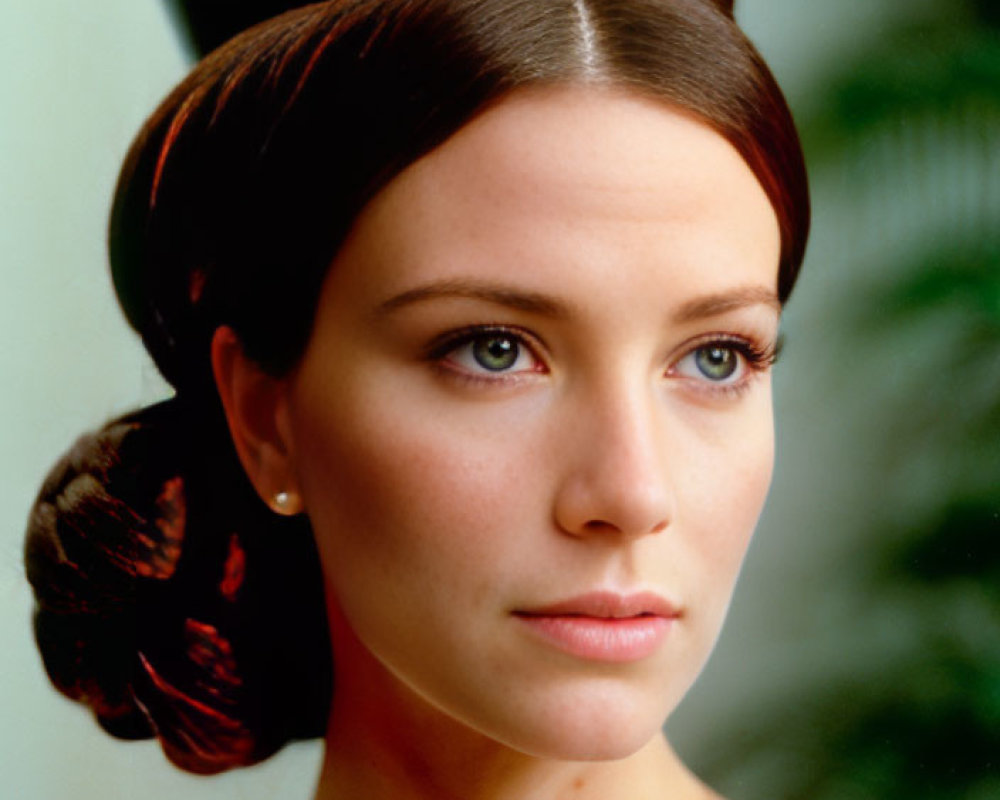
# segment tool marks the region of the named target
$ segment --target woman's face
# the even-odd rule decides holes
[[[450,719],[525,753],[570,759],[619,758],[646,744],[698,675],[719,632],[739,568],[770,484],[773,448],[769,362],[777,334],[778,225],[768,200],[748,167],[724,139],[691,117],[625,92],[563,87],[513,94],[393,180],[364,211],[326,278],[311,339],[300,365],[287,379],[279,413],[297,486],[316,533],[328,585],[338,689],[367,684],[393,687],[393,698]]]

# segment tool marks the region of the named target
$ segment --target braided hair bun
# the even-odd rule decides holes
[[[223,441],[212,440],[211,425],[191,425],[197,417],[175,399],[117,419],[78,440],[47,477],[30,516],[26,545],[27,574],[36,592],[35,633],[50,679],[62,693],[91,707],[103,729],[128,740],[158,735],[169,759],[191,772],[208,773],[261,760],[290,739],[319,735],[324,730],[329,691],[329,655],[321,583],[311,537],[305,521],[271,515],[241,478]]]

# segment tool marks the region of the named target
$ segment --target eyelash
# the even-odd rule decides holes
[[[508,384],[525,379],[525,374],[543,374],[549,371],[538,354],[540,346],[535,338],[522,329],[503,325],[471,325],[448,332],[434,339],[427,347],[426,358],[451,377],[473,384],[486,385]],[[741,361],[736,370],[741,370],[740,378],[731,382],[713,381],[707,376],[691,379],[700,385],[697,390],[721,397],[739,396],[748,389],[754,377],[769,370],[777,360],[783,345],[781,336],[773,345],[762,347],[742,336],[712,334],[686,345],[682,355],[667,369],[666,374],[677,376],[677,366],[702,351],[714,348],[735,352]],[[464,347],[490,338],[512,340],[519,349],[517,359],[525,350],[537,365],[533,369],[510,372],[503,370],[491,372],[484,366],[482,372],[475,372],[448,361],[448,357]]]
[[[721,381],[713,381],[703,373],[703,379],[693,378],[699,385],[697,390],[718,397],[726,398],[740,396],[748,390],[755,377],[768,371],[775,364],[783,345],[783,337],[779,337],[774,343],[763,347],[748,338],[727,334],[713,334],[685,345],[682,356],[675,361],[668,370],[666,374],[684,378],[677,371],[677,367],[687,359],[692,358],[700,352],[712,349],[727,350],[737,354],[741,362],[736,368],[740,376],[731,382]]]
[[[451,376],[459,379],[466,383],[492,385],[507,384],[524,379],[526,372],[533,374],[543,374],[549,371],[537,353],[541,348],[536,339],[522,329],[501,325],[472,325],[448,332],[434,339],[427,348],[427,359]],[[502,371],[490,372],[483,366],[483,372],[475,372],[449,362],[447,357],[464,347],[491,338],[512,340],[518,348],[518,359],[521,353],[526,352],[535,362],[535,368],[513,372]]]

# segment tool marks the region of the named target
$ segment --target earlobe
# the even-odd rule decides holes
[[[293,515],[303,510],[292,461],[292,445],[287,422],[287,387],[285,381],[267,373],[245,355],[241,342],[231,328],[223,326],[216,330],[212,341],[211,354],[214,377],[234,444],[243,467],[257,493],[272,510],[282,515]]]

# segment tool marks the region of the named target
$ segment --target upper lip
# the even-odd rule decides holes
[[[673,617],[679,616],[679,611],[674,605],[655,592],[647,591],[625,594],[609,591],[593,591],[548,604],[515,611],[519,616],[581,616],[610,619],[624,619],[642,616]]]

